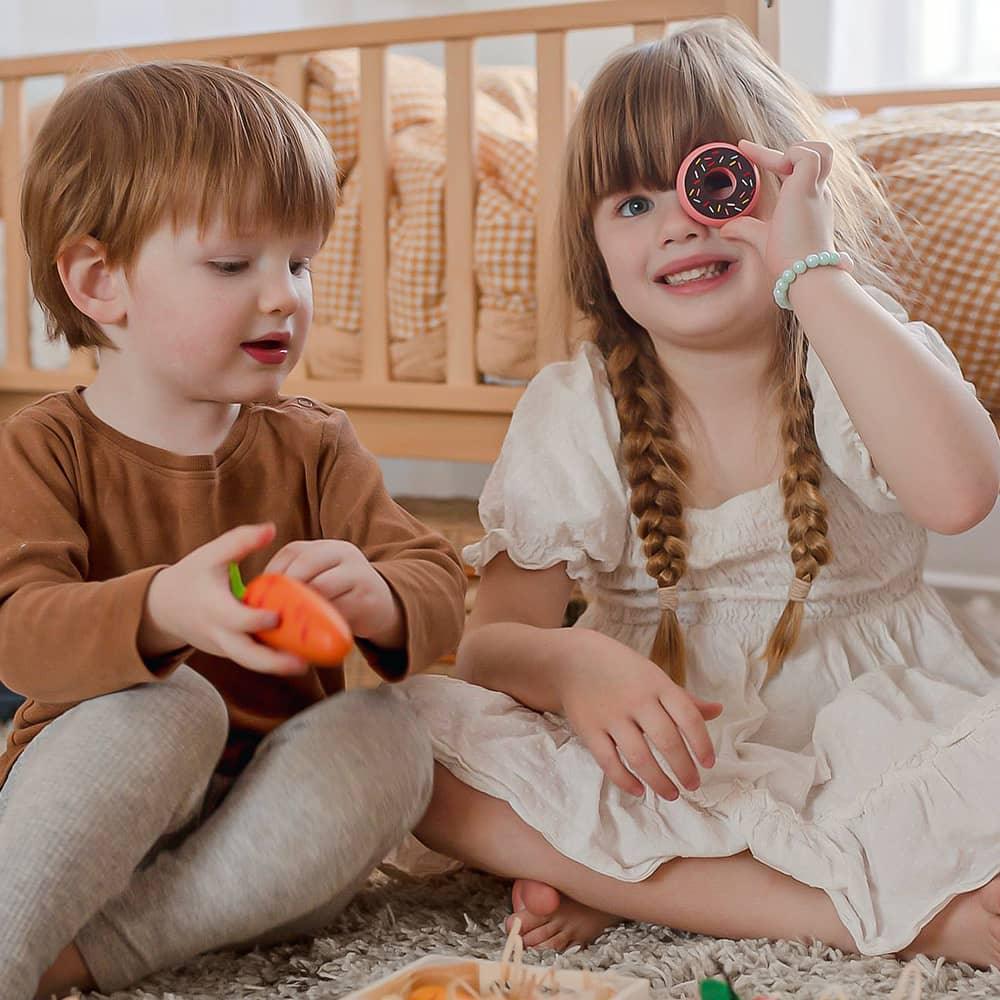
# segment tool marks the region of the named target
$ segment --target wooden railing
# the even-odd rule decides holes
[[[303,364],[288,377],[285,391],[310,395],[347,408],[370,448],[381,454],[489,461],[494,457],[520,389],[479,384],[475,353],[476,299],[473,250],[475,181],[474,50],[476,40],[493,36],[533,34],[535,38],[538,91],[538,202],[536,231],[537,353],[540,364],[566,356],[570,312],[558,280],[553,232],[560,159],[568,123],[567,36],[571,30],[631,26],[636,40],[661,36],[670,22],[722,14],[739,17],[773,49],[777,45],[776,11],[768,0],[596,0],[589,2],[339,26],[141,46],[107,51],[83,51],[0,60],[4,107],[0,151],[0,212],[5,223],[6,359],[0,370],[0,412],[41,393],[66,388],[87,378],[90,361],[84,353],[67,368],[43,371],[32,367],[29,340],[29,294],[27,265],[18,218],[18,195],[26,132],[25,80],[42,75],[71,76],[126,62],[173,58],[218,60],[243,57],[274,58],[278,87],[301,104],[305,99],[307,54],[328,49],[360,49],[361,110],[358,165],[361,175],[363,222],[361,230],[362,320],[361,378],[355,381],[310,378]],[[436,384],[393,381],[390,375],[387,295],[389,128],[386,58],[388,46],[443,41],[447,116],[447,168],[445,193],[447,352],[445,382]]]

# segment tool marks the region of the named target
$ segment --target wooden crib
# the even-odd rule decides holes
[[[773,52],[778,42],[776,3],[766,0],[598,0],[591,2],[314,28],[283,32],[141,46],[120,50],[71,52],[0,60],[0,80],[3,90],[3,122],[0,137],[0,218],[4,219],[6,360],[0,368],[0,418],[42,394],[86,382],[93,370],[92,358],[79,351],[64,369],[42,370],[31,365],[27,264],[18,223],[19,169],[26,152],[27,116],[24,85],[29,78],[53,75],[72,76],[126,60],[273,58],[275,80],[287,94],[304,104],[306,58],[310,52],[331,49],[360,49],[361,118],[359,167],[365,221],[361,231],[362,331],[360,379],[339,380],[311,377],[304,363],[286,380],[287,393],[309,395],[347,409],[368,447],[381,456],[489,462],[495,458],[520,387],[482,384],[475,357],[477,297],[473,261],[475,175],[473,155],[474,44],[491,36],[532,34],[535,38],[539,127],[535,286],[538,304],[537,357],[540,364],[567,354],[570,310],[558,282],[553,228],[561,149],[568,122],[567,35],[570,30],[630,26],[637,40],[662,35],[670,22],[720,14],[741,18]],[[390,377],[387,296],[388,128],[386,66],[388,47],[423,42],[443,42],[447,123],[445,211],[446,359],[443,383],[400,382]],[[886,103],[916,103],[960,99],[1000,99],[1000,89],[950,92],[857,95],[845,101],[865,113]]]

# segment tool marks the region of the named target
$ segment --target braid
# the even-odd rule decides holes
[[[822,464],[813,424],[813,397],[804,373],[806,348],[804,344],[791,378],[785,378],[783,386],[783,417],[781,431],[785,450],[786,466],[781,478],[785,514],[788,521],[788,535],[796,580],[806,584],[814,582],[821,567],[829,562],[831,551],[827,536],[827,507],[819,489],[822,471]],[[763,655],[767,662],[767,678],[775,675],[798,639],[804,612],[802,600],[789,599],[768,641]]]
[[[636,516],[646,558],[646,570],[660,588],[675,586],[685,572],[687,551],[681,491],[688,466],[686,458],[674,440],[672,420],[673,410],[670,386],[647,336],[631,335],[605,347],[606,366],[621,426],[623,455],[631,491],[630,508]],[[683,686],[685,679],[685,649],[676,609],[663,608],[650,656],[675,682]]]

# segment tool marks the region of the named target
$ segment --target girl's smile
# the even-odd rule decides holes
[[[739,265],[738,261],[711,254],[697,254],[660,267],[652,279],[667,293],[673,295],[700,295],[714,290],[731,278],[737,272]]]

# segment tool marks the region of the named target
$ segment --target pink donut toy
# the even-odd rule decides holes
[[[676,189],[681,206],[694,220],[709,226],[717,227],[742,214],[751,211],[757,200],[760,189],[760,179],[757,166],[735,146],[727,143],[715,142],[703,145],[692,151],[681,164],[677,174]]]

